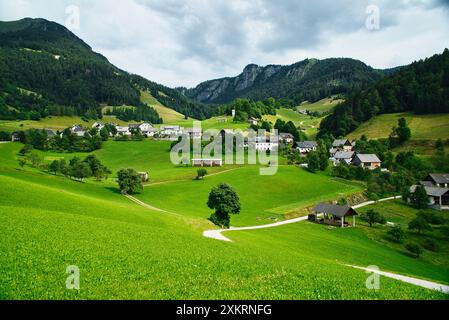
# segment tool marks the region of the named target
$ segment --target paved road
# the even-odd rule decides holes
[[[375,273],[377,274],[404,282],[416,285],[425,288],[439,291],[449,295],[449,285],[443,285],[438,283],[411,277],[388,272],[384,272],[379,270],[375,270],[351,265],[346,265],[346,266],[366,271],[371,273]]]
[[[307,217],[302,217],[283,221],[271,224],[256,226],[248,227],[234,228],[226,229],[208,230],[203,232],[203,236],[214,239],[224,241],[231,242],[231,240],[226,237],[222,234],[223,232],[236,231],[254,230],[258,229],[271,228],[299,222],[305,221],[309,218]],[[356,209],[371,205],[377,203],[374,201],[368,201],[353,207],[355,209]],[[392,197],[379,200],[378,202],[388,201],[401,198],[400,196],[398,197]]]

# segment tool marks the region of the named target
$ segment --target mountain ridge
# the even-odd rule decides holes
[[[358,60],[347,58],[330,58],[322,60],[311,58],[288,65],[279,65],[273,64],[262,66],[255,64],[248,64],[240,74],[234,77],[226,77],[205,81],[193,88],[181,88],[180,90],[188,97],[202,103],[228,103],[237,98],[250,98],[256,100],[261,100],[271,97],[279,99],[284,98],[293,100],[297,103],[307,100],[316,101],[334,94],[346,94],[354,90],[365,88],[373,84],[387,74],[396,72],[398,68],[394,68],[385,70],[375,69]]]

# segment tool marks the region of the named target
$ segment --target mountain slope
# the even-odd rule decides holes
[[[165,105],[193,117],[205,117],[201,107],[187,99],[177,91],[128,73],[114,66],[103,56],[95,52],[82,40],[61,25],[42,19],[33,19],[28,18],[17,21],[0,23],[0,117],[4,119],[25,119],[50,115],[80,115],[90,118],[101,117],[101,104],[114,106],[127,105],[135,106],[135,118],[150,120],[157,123],[161,121],[155,110],[143,104],[140,99],[141,89],[150,90]]]
[[[387,72],[394,72],[394,70],[384,71],[376,70],[359,61],[345,58],[333,58],[324,60],[308,59],[288,66],[274,65],[263,67],[252,64],[247,66],[239,76],[232,78],[225,78],[209,81],[199,84],[196,88],[182,90],[185,95],[200,102],[209,103],[228,103],[236,98],[243,97],[260,100],[272,97],[279,99],[290,99],[298,103],[306,100],[311,101],[316,101],[335,94],[345,94],[355,90],[365,88],[379,80]]]
[[[356,93],[346,101],[335,108],[334,112],[321,122],[320,135],[331,134],[336,137],[344,136],[353,131],[362,123],[371,119],[378,114],[396,113],[410,111],[418,114],[449,113],[449,50],[445,49],[443,53],[424,60],[419,61],[403,68],[398,72],[381,80],[369,89]]]

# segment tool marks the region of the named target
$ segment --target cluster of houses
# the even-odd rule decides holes
[[[372,170],[378,169],[382,167],[382,162],[376,154],[364,154],[355,152],[354,149],[356,143],[355,141],[351,142],[346,139],[341,140],[336,140],[334,141],[330,150],[330,160],[333,162],[334,166],[338,166],[340,163],[344,163],[365,168]]]
[[[340,163],[344,163],[350,165],[358,166],[372,170],[382,167],[382,162],[377,155],[373,154],[364,154],[358,153],[354,151],[356,143],[356,141],[352,142],[346,139],[342,139],[340,140],[335,140],[332,145],[331,149],[329,151],[330,155],[330,159],[334,166],[338,166]],[[301,142],[296,142],[296,150],[298,150],[300,154],[304,156],[311,152],[316,151],[319,145],[314,141],[305,141]]]

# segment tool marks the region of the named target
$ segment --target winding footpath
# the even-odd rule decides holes
[[[350,265],[345,265],[345,266],[365,271],[369,273],[373,273],[390,278],[425,288],[442,292],[442,293],[449,294],[449,285],[443,285],[438,283],[411,277],[383,271],[366,268]]]

